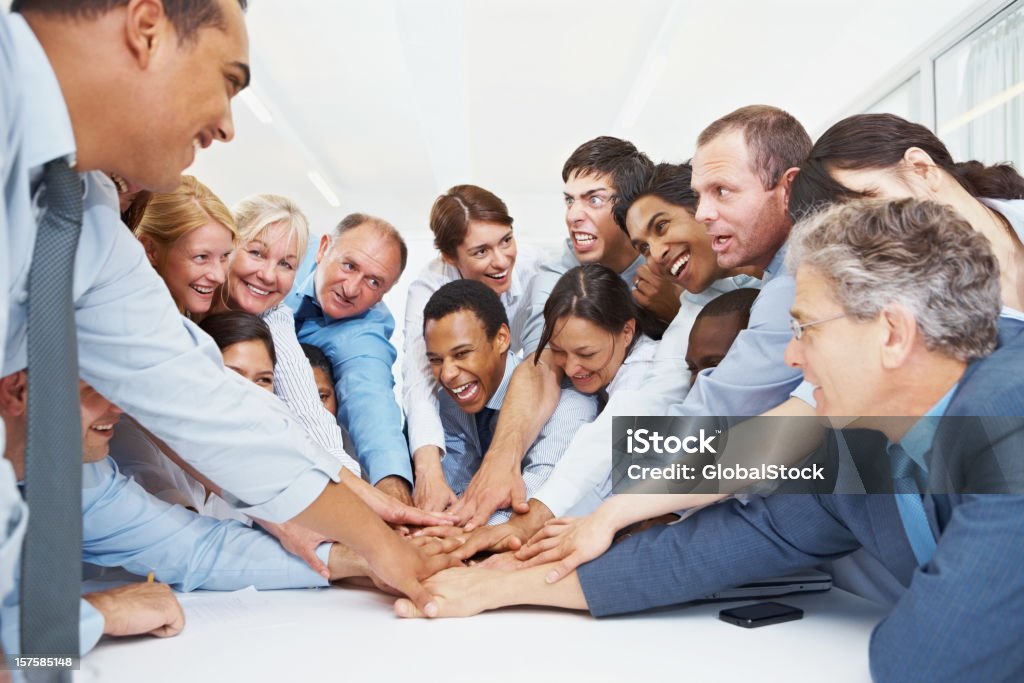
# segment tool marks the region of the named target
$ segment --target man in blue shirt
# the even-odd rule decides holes
[[[390,584],[426,599],[416,579],[431,573],[420,556],[399,540],[380,518],[338,481],[338,463],[312,443],[283,406],[266,393],[228,377],[214,343],[178,313],[162,281],[147,262],[140,245],[120,222],[116,191],[103,171],[110,171],[139,186],[156,191],[172,189],[198,149],[234,137],[229,101],[249,82],[248,43],[241,0],[135,3],[84,2],[66,3],[18,0],[11,4],[16,13],[0,15],[0,250],[4,255],[0,328],[5,328],[2,375],[25,366],[28,273],[40,216],[39,183],[45,163],[66,160],[83,180],[83,217],[72,290],[81,375],[189,461],[196,470],[223,489],[241,511],[275,522],[293,520],[365,552]],[[383,500],[373,510],[402,523]],[[0,489],[0,504],[7,505],[12,491]],[[8,566],[5,543],[0,568]]]
[[[339,423],[351,436],[357,456],[371,483],[404,503],[411,505],[412,468],[407,443],[402,431],[402,416],[393,392],[394,382],[392,367],[397,355],[390,339],[394,329],[394,320],[382,298],[397,282],[406,265],[408,249],[396,229],[383,219],[357,213],[345,217],[332,232],[323,236],[318,247],[310,247],[296,276],[294,288],[284,302],[294,311],[299,342],[320,347],[330,359],[334,372]]]
[[[287,551],[270,535],[236,522],[205,517],[153,497],[132,479],[121,474],[107,452],[122,411],[84,382],[80,386],[83,444],[83,561],[102,566],[122,566],[140,576],[152,571],[159,583],[137,583],[83,596],[80,611],[80,646],[83,653],[89,651],[103,634],[121,636],[149,633],[158,636],[174,636],[185,626],[182,611],[168,584],[179,590],[236,590],[252,585],[259,589],[325,586],[329,582]],[[8,436],[4,454],[20,480],[23,474],[26,431],[27,373],[20,371],[0,379],[0,413]],[[340,544],[322,543],[316,553],[329,567],[331,580],[369,574],[366,562]],[[2,643],[7,654],[18,654],[18,608],[15,596],[2,604]]]
[[[690,416],[713,415],[758,415],[783,403],[800,383],[801,373],[785,364],[783,354],[790,337],[787,312],[793,298],[793,279],[784,266],[785,243],[793,223],[787,211],[789,191],[799,163],[808,155],[812,142],[801,124],[788,113],[774,107],[758,105],[741,108],[713,122],[700,134],[692,163],[692,186],[699,198],[695,219],[706,224],[721,267],[733,268],[747,266],[762,270],[764,284],[752,307],[748,327],[741,332],[718,367],[702,371],[682,402],[671,405],[637,405],[636,412]],[[534,528],[550,517],[550,512],[527,504],[521,496],[521,484],[508,475],[499,476],[501,463],[523,451],[514,433],[533,433],[544,413],[554,381],[535,372],[522,395],[514,382],[509,403],[515,402],[515,429],[506,433],[504,419],[488,459],[493,461],[484,490],[452,511],[471,527],[496,507],[511,503],[517,512],[531,515]],[[602,448],[611,448],[606,438]]]
[[[485,285],[474,280],[462,279],[445,284],[432,295],[424,309],[424,338],[428,359],[435,378],[443,390],[439,396],[440,415],[445,434],[445,454],[441,462],[444,477],[428,485],[435,487],[448,487],[455,496],[462,493],[479,467],[490,444],[513,372],[521,360],[509,351],[510,335],[505,310],[497,295]],[[521,472],[529,496],[541,486],[551,473],[579,427],[593,420],[597,411],[595,398],[580,393],[571,387],[562,387],[559,404],[523,457]],[[512,510],[504,509],[492,514],[489,524],[497,524],[508,520]]]
[[[846,441],[863,472],[874,464],[889,476],[889,492],[870,495],[780,494],[742,504],[734,501],[710,507],[676,525],[649,530],[624,540],[562,580],[549,584],[555,563],[509,573],[466,568],[441,572],[427,584],[445,596],[441,613],[465,614],[509,604],[555,605],[609,615],[683,603],[734,585],[798,571],[863,548],[901,585],[902,595],[874,631],[868,648],[872,677],[879,681],[1018,681],[1024,674],[1018,614],[1024,607],[1024,547],[1020,542],[1020,521],[1024,515],[1024,419],[1024,325],[1000,316],[999,267],[987,239],[946,206],[906,198],[898,201],[859,200],[833,208],[796,228],[786,262],[796,272],[793,335],[785,356],[812,383],[819,416],[860,416]],[[637,496],[636,505],[664,504],[660,496]],[[395,607],[403,617],[416,614],[411,604],[401,600]],[[840,452],[835,433],[830,433],[826,453]],[[578,548],[596,539],[577,532]]]

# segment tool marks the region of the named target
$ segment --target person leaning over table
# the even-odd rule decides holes
[[[443,615],[466,615],[508,604],[555,605],[603,616],[683,603],[750,580],[798,571],[864,548],[902,585],[902,595],[871,635],[869,653],[871,674],[876,681],[1019,681],[1024,675],[1019,614],[1024,607],[1024,547],[1020,542],[1020,521],[1024,516],[1024,475],[1020,459],[1024,443],[1024,323],[1000,316],[999,266],[988,241],[951,209],[929,201],[858,200],[830,208],[795,227],[786,261],[796,277],[792,338],[785,358],[813,384],[818,416],[861,416],[854,425],[863,435],[854,453],[892,473],[890,495],[779,494],[741,504],[734,500],[708,508],[677,524],[636,534],[553,584],[560,568],[552,563],[509,573],[470,567],[447,570],[428,580]],[[912,480],[935,481],[931,471],[960,466],[961,486],[922,493]],[[419,614],[413,603],[399,599],[395,608],[400,617]],[[837,432],[830,432],[826,448],[836,453]],[[592,538],[586,543],[598,549],[611,539]],[[987,439],[963,438],[963,427],[976,424],[968,433]],[[991,480],[993,462],[1001,467],[999,479]],[[959,416],[999,417],[961,421]],[[646,496],[632,496],[640,506]]]
[[[162,637],[176,635],[186,626],[181,608],[168,586],[184,592],[195,590],[239,590],[253,585],[259,590],[326,586],[331,581],[370,574],[365,559],[338,543],[322,543],[315,552],[328,569],[326,577],[314,572],[307,563],[286,552],[274,537],[233,520],[218,520],[157,499],[124,474],[108,454],[109,444],[123,411],[82,381],[79,390],[83,439],[83,489],[82,493],[83,561],[99,566],[122,567],[139,576],[152,572],[159,583],[136,583],[84,595],[80,607],[80,646],[82,655],[91,650],[102,635],[122,636],[148,634]],[[8,436],[4,454],[20,479],[23,475],[28,401],[27,372],[22,371],[0,378],[0,411]],[[2,644],[6,652],[19,653],[19,612],[16,599],[2,605]],[[426,539],[415,541],[435,552],[444,550],[445,544]]]
[[[116,4],[95,0],[58,4],[38,0],[15,0],[0,18],[0,136],[0,184],[3,188],[0,228],[9,267],[2,290],[11,294],[0,317],[5,319],[4,374],[25,366],[28,273],[40,214],[32,199],[45,164],[55,160],[69,163],[84,183],[82,235],[79,239],[72,294],[82,376],[190,462],[193,467],[229,493],[239,510],[278,522],[291,520],[349,544],[379,569],[382,579],[426,605],[430,600],[419,582],[439,565],[397,537],[379,517],[398,523],[424,523],[438,518],[373,500],[374,512],[337,479],[340,468],[328,454],[308,440],[300,426],[273,397],[226,375],[216,345],[181,316],[138,242],[120,222],[116,190],[101,168],[147,190],[171,192],[199,149],[235,136],[229,102],[249,83],[248,42],[243,13],[245,0],[130,0]]]

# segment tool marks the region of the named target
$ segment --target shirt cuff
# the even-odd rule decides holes
[[[79,630],[80,653],[83,657],[94,648],[103,634],[105,623],[103,615],[88,601],[83,598],[80,602],[80,617]]]

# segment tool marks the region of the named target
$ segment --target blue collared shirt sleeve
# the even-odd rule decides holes
[[[104,461],[83,465],[83,561],[102,566],[121,566],[140,576],[152,570],[157,579],[183,591],[198,589],[235,590],[252,585],[259,589],[270,589],[324,586],[327,582],[307,566],[305,562],[285,551],[277,540],[268,534],[231,520],[215,520],[163,502],[150,495],[136,483],[119,472],[113,460],[107,457]]]
[[[332,362],[338,406],[338,420],[348,431],[355,445],[357,458],[373,484],[388,476],[398,475],[412,482],[412,469],[407,443],[402,432],[402,416],[395,397],[392,370],[397,354],[389,339],[394,323],[385,305],[380,303],[361,317],[337,321],[309,319],[299,321],[299,341],[319,346]]]

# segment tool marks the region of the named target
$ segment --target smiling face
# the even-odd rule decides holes
[[[225,282],[227,262],[233,246],[233,234],[220,223],[211,220],[204,225],[189,232],[169,246],[162,246],[146,236],[142,238],[145,249],[155,269],[165,282],[172,297],[181,311],[193,315],[201,315],[210,311],[216,288]]]
[[[698,148],[693,158],[692,188],[700,196],[695,218],[705,224],[720,266],[726,268],[749,266],[765,269],[788,236],[791,223],[787,211],[786,183],[780,180],[772,190],[765,190],[755,169],[742,130],[734,130],[720,135]]]
[[[240,310],[259,315],[281,302],[292,287],[301,256],[298,252],[298,239],[293,228],[284,224],[274,224],[246,243],[240,243],[232,253],[229,262],[229,273],[227,286],[228,304],[231,309]]]
[[[645,195],[634,201],[627,212],[626,221],[630,238],[639,252],[644,255],[648,264],[658,275],[671,279],[692,293],[702,292],[715,281],[725,276],[725,271],[719,267],[716,256],[711,247],[711,239],[702,224],[698,222],[687,209],[667,202],[654,195]]]
[[[517,247],[511,226],[490,222],[470,221],[465,238],[456,249],[456,255],[454,259],[444,256],[443,258],[457,268],[462,277],[481,282],[500,295],[509,289],[511,285],[512,270],[517,256]]]
[[[208,25],[199,29],[194,40],[179,43],[177,34],[167,19],[151,23],[152,15],[140,20],[135,48],[146,55],[145,65],[137,55],[137,84],[128,96],[135,110],[145,113],[131,130],[125,132],[123,148],[133,151],[111,168],[128,181],[157,192],[170,192],[177,186],[180,173],[192,164],[197,150],[209,146],[214,140],[229,141],[234,137],[230,100],[249,83],[248,40],[242,10],[236,0],[216,0],[222,16],[222,26]]]
[[[273,392],[273,376],[274,366],[266,346],[262,340],[252,339],[233,344],[222,349],[222,354],[225,366],[264,389]]]
[[[572,174],[564,185],[563,196],[566,208],[566,222],[574,253],[581,264],[600,263],[620,274],[636,258],[637,253],[627,237],[618,227],[614,221],[612,209],[616,191],[608,175],[580,175]]]
[[[89,463],[101,461],[108,455],[110,441],[114,433],[114,427],[118,422],[123,411],[100,394],[93,388],[84,382],[79,382],[83,446],[83,462]]]
[[[553,333],[548,345],[555,365],[562,369],[578,391],[587,394],[595,394],[610,384],[624,361],[627,349],[634,335],[635,321],[629,320],[620,332],[610,333],[586,319],[574,316],[567,316],[556,321]]]
[[[794,304],[790,314],[798,324],[827,321],[803,328],[801,339],[791,339],[785,354],[787,364],[802,371],[807,382],[815,385],[816,412],[819,416],[852,417],[872,415],[881,401],[875,388],[885,386],[880,360],[880,334],[874,321],[856,322],[848,317],[831,318],[843,315],[843,309],[832,293],[834,285],[817,270],[810,267],[802,267],[797,270]]]
[[[332,245],[328,236],[322,238],[317,257],[317,267],[315,273],[315,288],[318,302],[325,313],[333,319],[341,319],[360,315],[378,303],[398,279],[401,272],[401,255],[399,246],[390,236],[372,224],[364,223],[335,238]]]
[[[510,335],[507,326],[503,324],[492,339],[488,339],[484,325],[472,310],[459,310],[436,320],[428,320],[424,327],[424,338],[427,356],[433,375],[451,398],[463,411],[473,414],[480,412],[499,388],[504,374]]]

